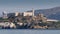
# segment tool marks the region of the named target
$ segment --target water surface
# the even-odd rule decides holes
[[[60,34],[60,30],[29,30],[23,29],[11,30],[2,30],[4,29],[0,30],[0,34]]]

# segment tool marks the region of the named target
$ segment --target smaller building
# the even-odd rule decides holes
[[[19,14],[19,12],[15,12],[15,16],[18,16]]]
[[[43,22],[47,22],[47,20],[46,16],[42,15],[44,14],[39,14],[37,17],[37,19],[42,21]]]

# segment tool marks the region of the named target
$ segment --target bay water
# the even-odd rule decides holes
[[[39,30],[38,28],[38,30],[26,29],[9,29],[11,30],[5,29],[1,29],[0,32],[0,34],[60,34],[60,30]]]

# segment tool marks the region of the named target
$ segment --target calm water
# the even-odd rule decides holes
[[[60,34],[60,30],[23,30],[19,29],[21,30],[17,29],[19,30],[0,30],[0,34]]]

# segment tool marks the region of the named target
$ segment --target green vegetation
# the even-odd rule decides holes
[[[2,19],[4,18],[0,17],[0,21],[8,22],[9,19],[8,18]]]

